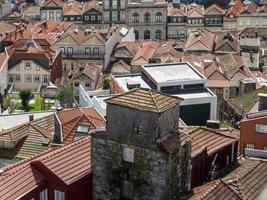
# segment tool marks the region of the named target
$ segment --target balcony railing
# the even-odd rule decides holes
[[[251,157],[262,158],[267,158],[267,150],[263,150],[251,149],[245,148],[245,156]]]

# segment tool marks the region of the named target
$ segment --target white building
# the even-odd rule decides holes
[[[9,56],[4,52],[0,54],[0,92],[1,94],[5,94],[8,84],[8,60]]]
[[[144,66],[141,67],[141,74],[133,75],[117,76],[113,76],[111,81],[112,85],[112,92],[119,93],[126,92],[136,87],[141,87],[154,89],[170,95],[178,96],[184,99],[181,103],[181,117],[184,122],[189,125],[205,125],[207,120],[216,120],[217,104],[217,99],[216,95],[209,90],[207,86],[207,79],[201,74],[192,66],[188,63],[176,63],[174,64],[156,64]]]

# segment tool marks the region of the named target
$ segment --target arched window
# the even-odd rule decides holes
[[[135,30],[134,32],[135,34],[135,39],[138,40],[139,38],[139,32]]]
[[[158,12],[157,11],[155,18],[157,23],[158,22],[162,22],[162,13]]]
[[[155,33],[155,39],[160,40],[162,39],[162,31],[161,30],[157,30]]]
[[[144,18],[144,22],[146,23],[150,23],[151,21],[151,17],[150,13],[145,13]]]
[[[134,23],[138,23],[139,21],[139,14],[138,13],[134,13],[132,17],[132,22]]]
[[[150,31],[149,30],[145,30],[144,33],[144,39],[150,39]]]

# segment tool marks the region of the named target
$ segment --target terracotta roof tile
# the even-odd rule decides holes
[[[137,88],[130,91],[111,98],[105,100],[106,103],[118,105],[132,108],[146,111],[151,112],[155,112],[160,113],[165,111],[173,107],[182,101],[182,99],[177,97],[175,97],[161,93],[157,91],[143,88]]]
[[[53,173],[61,180],[67,185],[68,185],[83,177],[91,172],[91,137],[86,137],[75,142],[57,149],[48,151],[37,156],[22,161],[12,165],[6,167],[2,169],[3,171],[0,175],[0,193],[1,199],[5,200],[10,199],[15,199],[24,194],[28,191],[36,187],[43,181],[47,179],[38,167],[40,164]]]
[[[202,127],[198,127],[186,133],[192,138],[191,146],[192,150],[192,155],[193,155],[198,152],[204,148],[207,148],[207,152],[209,156],[210,155],[224,147],[233,143],[237,141],[237,139],[227,134],[224,134],[220,132],[215,130]]]

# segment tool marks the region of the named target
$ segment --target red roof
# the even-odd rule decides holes
[[[0,194],[1,200],[14,199],[20,197],[38,186],[40,183],[48,178],[43,172],[40,168],[40,166],[44,167],[46,172],[47,170],[64,183],[62,184],[69,185],[90,173],[91,173],[91,137],[86,137],[70,144],[57,149],[48,151],[37,156],[29,159],[24,160],[15,164],[8,166],[2,169],[3,172],[0,175]]]

